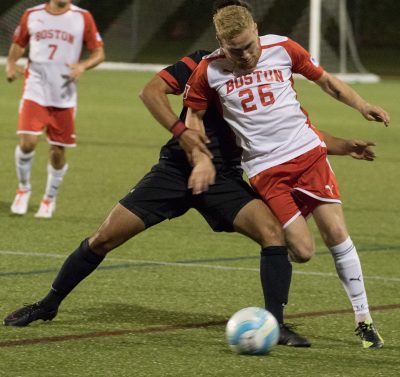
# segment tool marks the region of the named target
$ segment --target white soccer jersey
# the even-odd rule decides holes
[[[243,148],[242,165],[247,175],[251,177],[264,170],[290,160],[314,148],[321,143],[317,133],[313,129],[306,113],[301,107],[294,89],[292,73],[300,73],[310,80],[314,81],[321,77],[323,70],[311,57],[309,53],[289,38],[275,35],[260,36],[261,49],[261,56],[254,70],[248,74],[236,74],[232,70],[232,65],[225,57],[221,48],[203,59],[189,80],[185,93],[184,105],[198,110],[205,110],[211,101],[215,100],[217,94],[221,104],[223,116],[232,128],[236,135],[238,144]]]
[[[83,45],[90,50],[102,46],[103,44],[92,16],[88,11],[73,5],[63,13],[58,15],[53,14],[49,11],[48,4],[42,4],[25,11],[14,34],[13,41],[22,47],[29,45],[29,61],[26,71],[23,98],[34,101],[43,106],[52,106],[62,108],[75,107],[77,99],[76,88],[76,83],[68,81],[69,68],[66,64],[73,64],[79,61]]]

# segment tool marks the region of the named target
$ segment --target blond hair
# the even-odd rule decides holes
[[[249,10],[242,6],[231,5],[233,6],[227,6],[218,10],[213,17],[213,21],[216,31],[217,36],[219,40],[229,40],[236,37],[244,30],[255,24],[254,23],[254,20]]]

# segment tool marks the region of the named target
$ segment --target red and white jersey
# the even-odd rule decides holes
[[[13,42],[24,48],[29,45],[29,61],[26,71],[23,98],[34,101],[43,106],[51,106],[63,108],[75,107],[77,99],[76,88],[76,83],[66,80],[70,70],[67,65],[79,62],[83,46],[90,50],[94,49],[103,45],[102,41],[93,18],[89,12],[72,4],[64,13],[56,15],[49,12],[48,4],[42,4],[26,10],[13,36]]]
[[[323,70],[304,48],[286,37],[274,35],[260,36],[261,55],[257,64],[253,71],[247,74],[236,73],[220,48],[204,58],[190,78],[185,92],[184,105],[197,110],[205,110],[211,101],[214,101],[217,94],[221,104],[223,116],[235,132],[238,144],[243,148],[242,165],[247,175],[251,177],[264,170],[290,160],[318,146],[321,142],[318,136],[311,126],[307,113],[300,106],[294,86],[292,74],[297,72],[313,82],[321,77]]]

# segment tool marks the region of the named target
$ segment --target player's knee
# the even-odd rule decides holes
[[[293,262],[301,264],[302,263],[307,263],[312,257],[312,255],[308,254],[301,254],[296,251],[293,252],[290,248],[289,250],[290,261]]]
[[[334,246],[339,244],[346,240],[348,236],[347,229],[344,227],[339,225],[337,226],[333,226],[330,228],[328,230],[325,234],[321,234],[325,242],[328,246]]]
[[[52,166],[56,169],[61,169],[64,167],[65,163],[65,155],[64,148],[62,147],[52,145],[50,149],[50,158]]]
[[[89,247],[95,252],[100,255],[106,256],[105,255],[107,254],[116,247],[115,242],[108,236],[103,232],[99,231],[97,231],[94,235],[89,238]]]
[[[19,145],[22,152],[26,154],[30,153],[34,151],[36,145],[33,141],[27,140],[22,140]]]
[[[289,243],[288,247],[289,249],[289,254],[291,261],[298,263],[305,263],[309,261],[313,256],[315,254],[315,250],[314,245],[312,242],[304,242],[300,243]]]

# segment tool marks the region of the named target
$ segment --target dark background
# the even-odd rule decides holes
[[[387,76],[400,76],[400,28],[399,24],[400,0],[348,0],[347,4],[356,42],[361,59],[365,67],[372,72]],[[173,14],[169,16],[159,30],[139,52],[134,59],[127,58],[126,60],[153,63],[168,63],[187,53],[192,43],[211,22],[211,11],[214,0],[186,0]],[[275,3],[266,16],[259,24],[260,33],[269,33],[285,35],[290,35],[296,19],[303,9],[308,6],[309,0],[280,0]],[[81,0],[78,5],[91,11],[94,17],[102,35],[107,35],[107,31],[113,23],[135,0]],[[15,4],[15,0],[0,0],[0,15]],[[118,54],[114,54],[112,46],[106,46],[108,60],[120,60]],[[333,44],[337,43],[337,33],[333,32],[327,38],[329,42]]]

